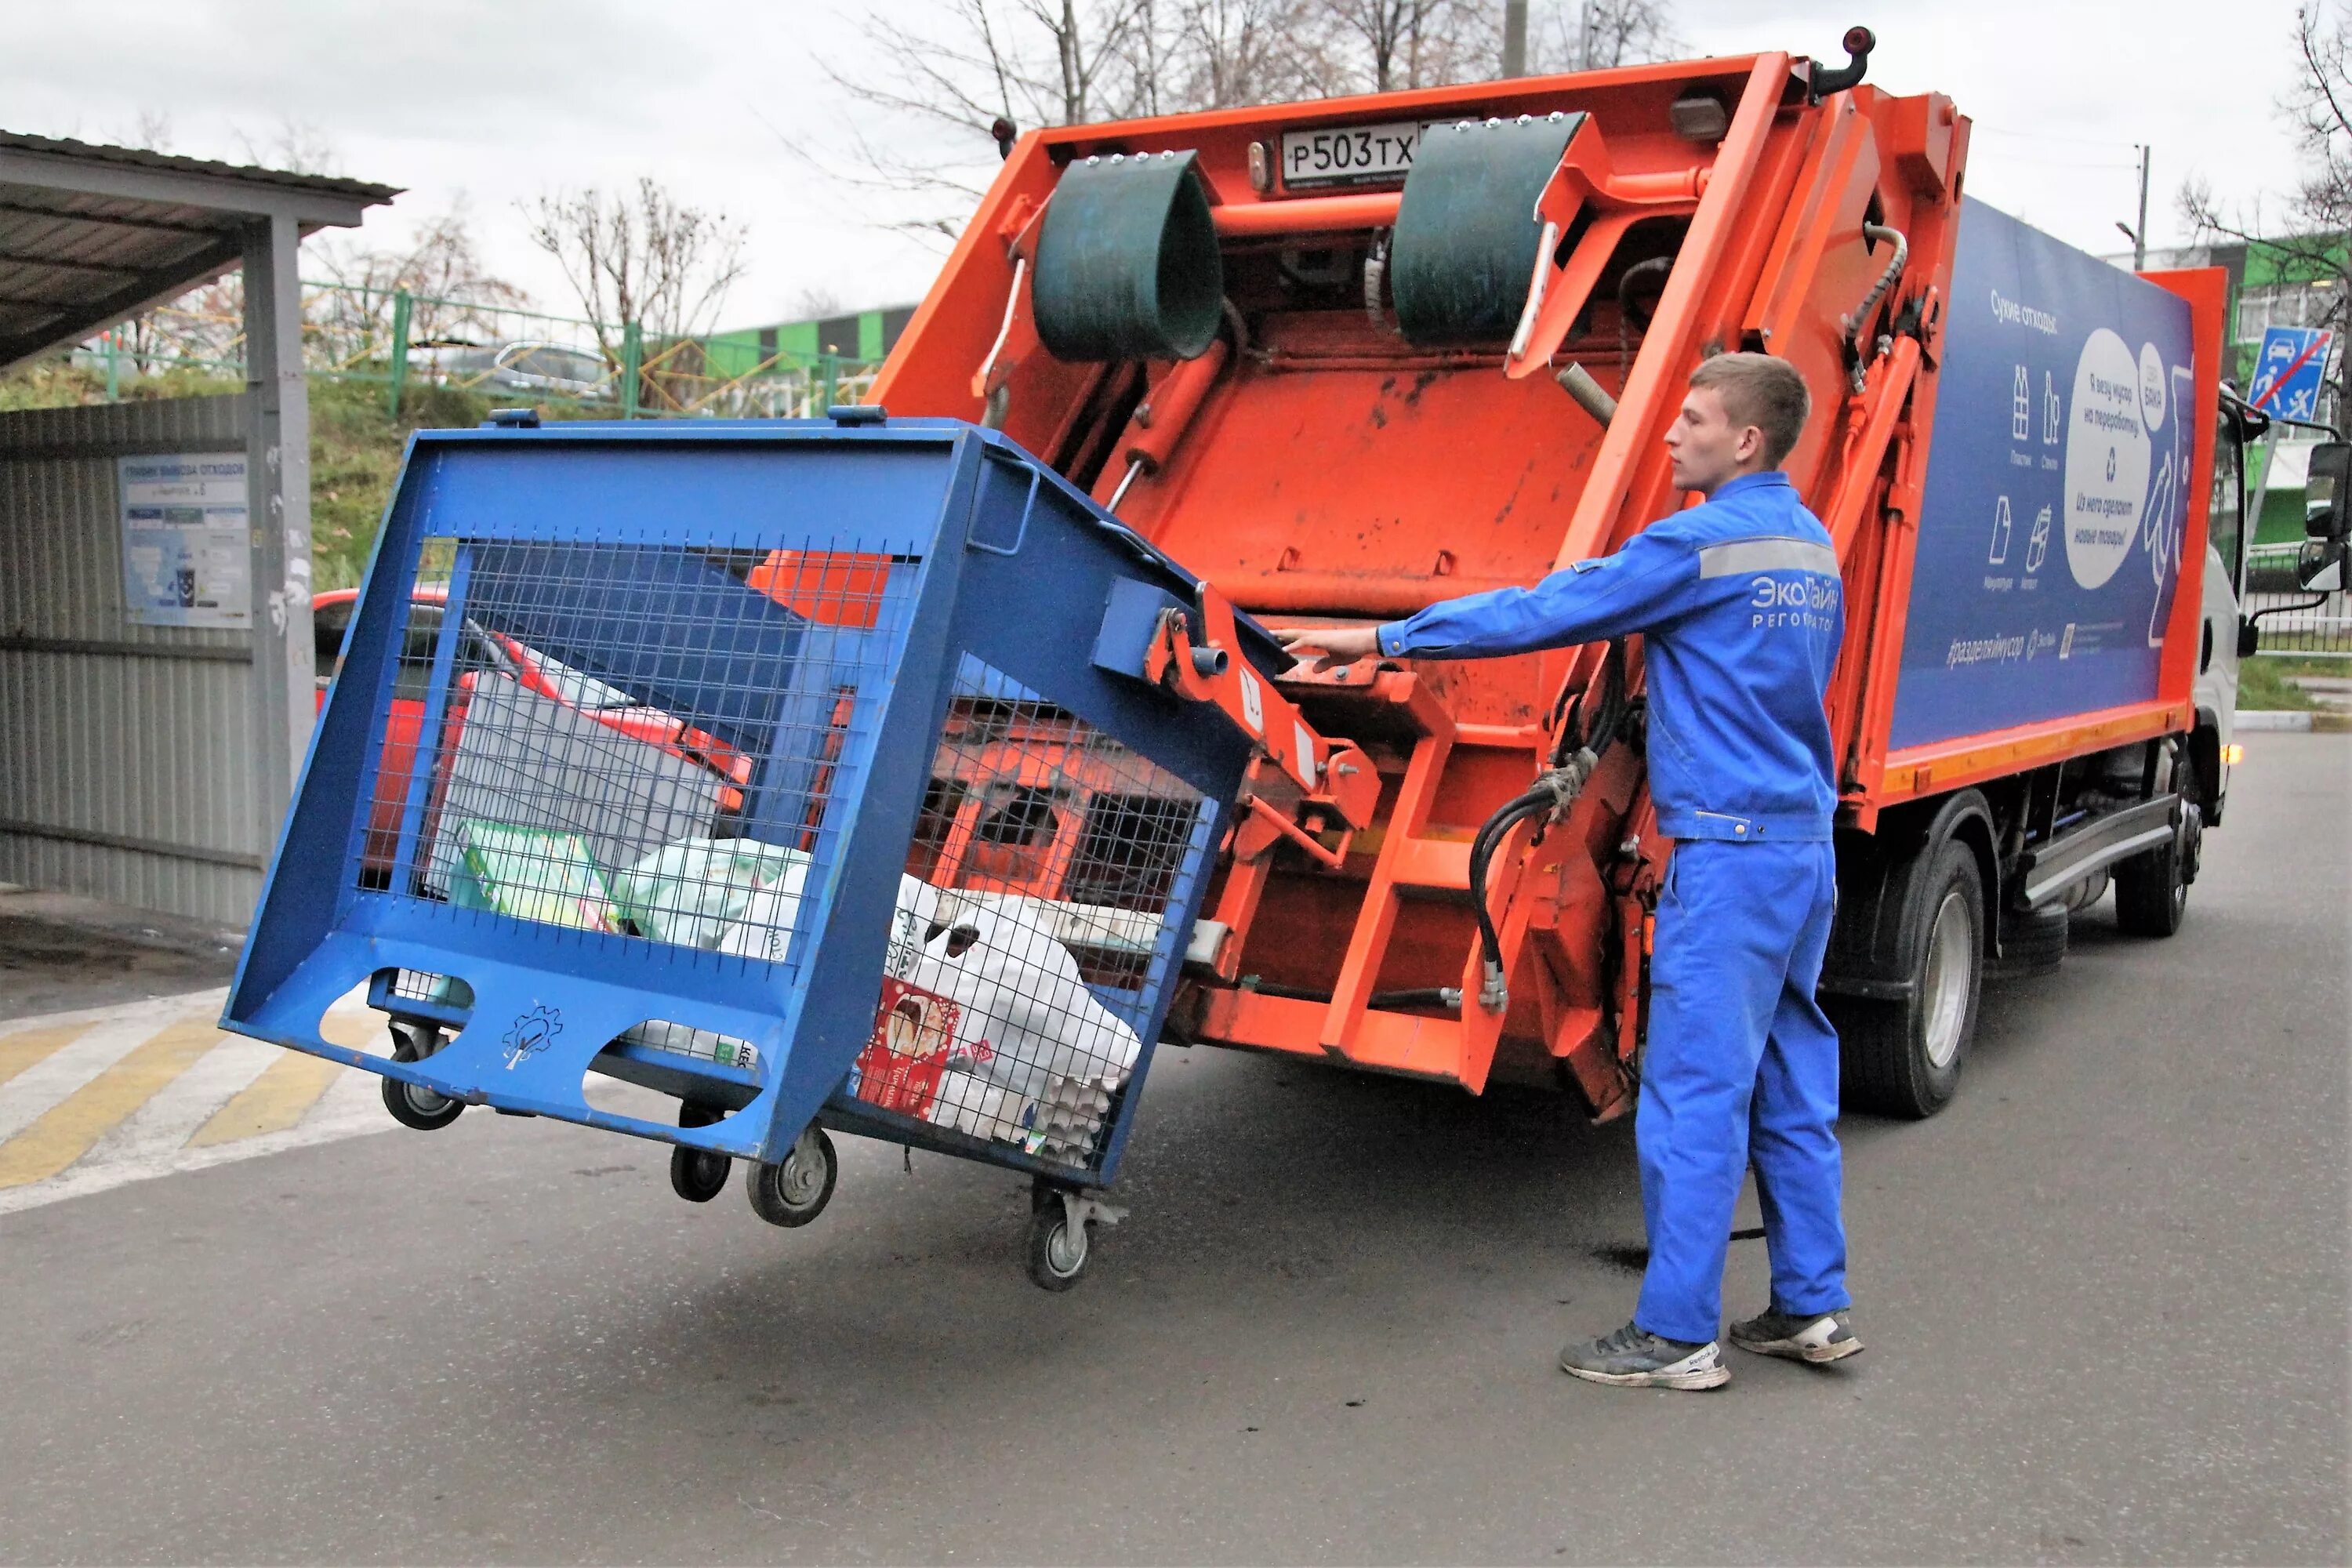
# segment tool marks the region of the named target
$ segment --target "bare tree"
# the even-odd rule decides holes
[[[1538,69],[1559,71],[1586,70],[1680,58],[1688,53],[1690,45],[1677,33],[1669,0],[1554,0],[1531,26],[1531,58]]]
[[[340,289],[313,314],[338,358],[370,357],[390,340],[396,298],[404,291],[412,298],[408,331],[411,342],[487,342],[499,334],[494,312],[528,306],[525,291],[492,273],[484,262],[470,227],[470,216],[461,195],[446,212],[425,220],[404,247],[363,249],[345,243],[314,240],[310,248],[311,264]]]
[[[647,336],[675,342],[708,331],[729,290],[743,273],[744,228],[719,215],[681,202],[651,178],[641,178],[632,190],[608,194],[593,186],[543,195],[523,206],[530,241],[556,261],[597,335],[599,346],[613,363],[621,361],[625,324],[635,321]]]
[[[269,131],[257,133],[238,127],[234,133],[250,163],[289,173],[333,176],[343,174],[340,154],[331,137],[316,124],[289,116],[283,118]]]
[[[884,116],[875,132],[852,125],[844,146],[828,152],[779,141],[843,184],[885,200],[882,226],[952,238],[993,174],[992,127],[1000,121],[1023,129],[1160,111],[1166,52],[1156,0],[947,0],[920,13],[904,5],[870,16],[861,26],[861,64],[824,63],[829,78],[850,98]]]
[[[842,316],[847,311],[845,304],[837,292],[828,287],[814,285],[802,289],[796,295],[792,309],[793,321],[815,321]]]
[[[1327,90],[1387,92],[1495,76],[1500,62],[1500,8],[1483,0],[1318,0],[1345,47],[1338,59],[1341,79],[1327,83]]]
[[[1157,58],[1136,61],[1139,76],[1150,82],[1151,111],[1218,108],[1327,96],[1334,88],[1333,31],[1328,0],[1174,0],[1156,7],[1137,35],[1137,45],[1160,50]]]
[[[1391,91],[1494,77],[1501,58],[1501,7],[1497,0],[939,0],[925,9],[902,5],[866,23],[859,65],[828,64],[831,78],[855,101],[883,112],[881,124],[845,131],[846,146],[829,157],[778,139],[852,188],[885,198],[884,226],[953,237],[995,171],[990,128],[1001,121],[1028,128],[1353,93]],[[1551,69],[1655,58],[1677,48],[1665,0],[1553,0],[1539,56]]]
[[[167,111],[152,108],[142,108],[137,113],[131,130],[121,139],[121,144],[128,147],[167,153],[172,152],[176,138],[172,119]]]
[[[2295,16],[2298,80],[2283,107],[2304,164],[2276,226],[2265,220],[2260,197],[2242,211],[2226,210],[2201,178],[2185,183],[2179,196],[2179,212],[2200,237],[2231,240],[2268,255],[2283,279],[2308,279],[2326,302],[2319,320],[2304,323],[2333,329],[2341,343],[2347,325],[2347,299],[2352,293],[2352,6],[2338,0],[2333,5],[2305,5]],[[2338,353],[2336,405],[2339,411],[2352,407],[2352,353]]]

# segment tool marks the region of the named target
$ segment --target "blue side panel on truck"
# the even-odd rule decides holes
[[[2193,407],[2190,313],[2187,301],[1971,199],[1964,204],[1946,328],[1944,359],[1891,735],[1894,747],[1937,742],[2155,699],[2163,638],[2180,571],[2187,483],[2197,432],[2176,412]]]

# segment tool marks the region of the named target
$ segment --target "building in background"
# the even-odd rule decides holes
[[[704,340],[704,352],[711,375],[732,379],[829,359],[842,363],[874,364],[886,357],[912,317],[916,307],[908,303],[818,320],[784,322],[715,333]]]

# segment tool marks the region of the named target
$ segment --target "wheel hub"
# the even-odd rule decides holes
[[[1937,911],[1931,930],[1923,999],[1926,1020],[1926,1050],[1930,1064],[1939,1071],[1950,1065],[1960,1048],[1976,954],[1965,896],[1956,889],[1948,893]]]
[[[1066,1221],[1055,1228],[1047,1242],[1046,1251],[1049,1264],[1057,1273],[1067,1274],[1075,1272],[1083,1263],[1087,1248],[1083,1227],[1074,1227]]]
[[[822,1184],[822,1173],[817,1167],[817,1162],[804,1156],[797,1146],[786,1158],[778,1184],[781,1194],[786,1203],[795,1207],[804,1206],[814,1201]]]

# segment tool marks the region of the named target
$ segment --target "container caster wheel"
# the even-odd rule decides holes
[[[722,1193],[731,1172],[731,1157],[704,1150],[677,1146],[673,1148],[669,1170],[671,1185],[677,1196],[690,1203],[708,1203]]]
[[[837,1158],[828,1135],[814,1123],[804,1131],[782,1163],[751,1162],[747,1168],[746,1189],[751,1207],[762,1219],[779,1226],[795,1227],[810,1224],[824,1210],[834,1191],[837,1175]]]
[[[673,1148],[670,1162],[670,1179],[675,1194],[686,1201],[698,1204],[710,1202],[723,1190],[731,1171],[731,1159],[727,1155],[678,1144]],[[688,1103],[680,1105],[679,1126],[689,1128],[711,1125],[722,1120],[722,1115],[700,1105]]]
[[[1030,1228],[1026,1255],[1027,1270],[1032,1282],[1047,1291],[1061,1292],[1074,1289],[1084,1276],[1090,1258],[1090,1235],[1084,1222],[1074,1222],[1059,1203],[1036,1209]]]
[[[1057,1292],[1072,1289],[1084,1276],[1091,1255],[1091,1228],[1096,1222],[1114,1226],[1127,1212],[1066,1189],[1055,1189],[1041,1183],[1033,1192],[1033,1214],[1026,1250],[1026,1267],[1031,1280],[1044,1289]]]
[[[453,1123],[466,1108],[466,1102],[421,1086],[386,1076],[382,1082],[383,1100],[389,1114],[404,1126],[419,1131],[436,1131]],[[394,1042],[392,1059],[397,1062],[414,1062],[432,1054],[438,1045],[438,1031],[428,1027],[417,1031],[394,1023],[390,1029]],[[427,1048],[420,1050],[416,1042],[418,1033],[425,1037]]]

